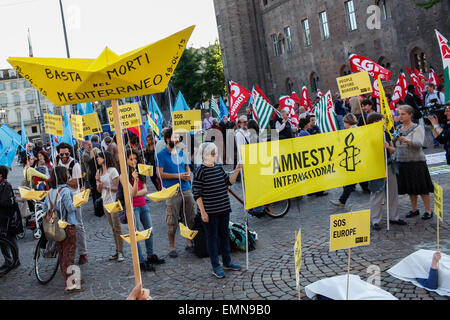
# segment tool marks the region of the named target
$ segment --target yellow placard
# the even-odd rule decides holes
[[[191,110],[187,111],[177,111],[173,112],[173,124],[174,132],[196,132],[202,130],[201,110]]]
[[[370,210],[334,215],[330,216],[330,251],[333,251],[342,249],[346,249],[354,247],[369,245],[370,243]]]
[[[89,194],[90,196],[91,189],[86,189],[85,191],[81,192],[76,195],[73,196],[74,206],[74,207],[78,207],[87,203],[89,199]]]
[[[193,240],[198,233],[199,232],[195,230],[191,230],[183,224],[181,223],[179,223],[180,228],[180,232],[181,236],[190,240]]]
[[[99,115],[95,112],[90,114],[84,115],[71,115],[71,121],[74,137],[79,140],[83,140],[85,136],[90,136],[88,135],[96,134],[102,132],[102,128],[98,116]]]
[[[112,213],[116,213],[124,210],[123,209],[123,208],[120,201],[119,201],[104,205],[105,208],[107,212]]]
[[[150,238],[152,232],[152,228],[142,231],[138,231],[134,234],[136,234],[136,240],[137,242],[141,242],[146,240]],[[128,234],[124,235],[121,235],[121,238],[130,244],[130,235]]]
[[[141,115],[138,103],[131,103],[133,104],[128,104],[120,106],[120,115],[122,123],[122,129],[126,129],[132,127],[136,127],[142,125]],[[115,131],[114,118],[112,108],[107,108],[107,110],[111,131]]]
[[[152,200],[152,201],[157,202],[169,199],[176,195],[180,186],[180,184],[177,184],[173,186],[162,190],[162,191],[150,194],[149,194],[146,196]]]
[[[243,162],[246,206],[247,210],[260,206],[295,197],[357,183],[386,177],[386,172],[384,156],[384,144],[383,123],[379,122],[362,127],[297,138],[241,146],[241,151]]]
[[[300,270],[301,266],[302,245],[301,240],[301,229],[300,229],[297,235],[297,236],[294,248],[294,257],[296,274],[298,274]]]
[[[368,71],[364,72],[354,73],[349,75],[337,78],[337,81],[340,93],[342,99],[344,99],[355,96],[371,93],[373,90]]]
[[[149,177],[153,176],[153,166],[141,164],[138,164],[138,168],[139,174],[146,176],[150,176]]]
[[[378,84],[380,96],[380,110],[384,117],[384,121],[386,129],[392,139],[393,137],[391,131],[393,129],[395,129],[395,125],[390,107],[384,90],[380,76],[378,78]]]
[[[61,116],[50,114],[45,113],[44,116],[45,133],[50,134],[58,136],[63,136],[63,123],[62,116]]]
[[[441,221],[443,221],[443,192],[442,187],[441,187],[436,183],[434,183],[434,211]]]
[[[19,74],[55,105],[59,106],[94,101],[107,100],[159,93],[165,90],[174,71],[179,62],[194,28],[191,26],[167,38],[119,56],[107,47],[97,59],[36,58],[32,57],[22,58],[11,57],[7,60]]]
[[[150,125],[153,130],[158,136],[160,135],[159,128],[150,116],[146,116],[148,117],[148,121]]]
[[[29,200],[33,200],[40,201],[47,196],[48,192],[49,191],[42,191],[30,190],[19,187],[18,190],[19,188],[20,197],[23,199]]]

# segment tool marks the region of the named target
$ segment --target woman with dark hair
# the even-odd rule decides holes
[[[48,156],[45,151],[39,151],[37,155],[37,160],[36,167],[35,167],[37,171],[49,177],[51,173],[49,173],[52,168],[52,165]],[[46,183],[37,183],[38,181],[34,182],[38,185],[37,189],[41,191],[49,189],[48,184],[49,179],[48,181],[47,179]]]
[[[153,135],[152,134],[146,137],[147,144],[144,149],[143,151],[146,164],[153,166],[153,175],[151,178],[151,180],[156,189],[156,190],[160,191],[161,190],[161,186],[158,178],[156,173],[155,160],[155,144]]]
[[[126,151],[128,174],[128,180],[130,185],[136,230],[141,231],[152,228],[152,222],[149,208],[146,203],[145,195],[147,194],[146,178],[138,173],[137,167],[141,160],[139,153],[135,149],[127,148]],[[163,260],[158,258],[153,252],[153,232],[149,239],[145,239],[145,243],[147,255],[147,260],[144,256],[139,242],[138,245],[138,251],[141,270],[146,271],[155,271],[153,264],[160,264],[166,262]],[[124,177],[121,181],[124,181]]]
[[[65,228],[66,237],[65,240],[56,243],[56,245],[59,255],[58,259],[66,286],[65,291],[68,292],[78,292],[82,290],[79,286],[80,278],[74,286],[70,286],[67,280],[73,275],[68,273],[68,268],[75,264],[76,242],[76,225],[78,225],[78,221],[76,215],[76,209],[73,204],[73,193],[66,183],[68,180],[68,173],[65,167],[60,166],[50,171],[50,180],[49,184],[51,188],[48,195],[44,200],[43,211],[46,212],[53,208],[54,208],[60,220],[64,221],[68,224]]]
[[[398,129],[399,136],[393,139],[396,146],[396,159],[399,164],[399,173],[397,178],[399,195],[408,194],[410,198],[412,206],[412,210],[405,217],[409,218],[420,215],[417,205],[419,194],[424,202],[426,211],[421,218],[425,220],[432,218],[433,214],[431,209],[430,194],[434,192],[434,186],[432,182],[426,162],[426,158],[422,149],[424,142],[425,133],[423,127],[412,122],[414,115],[414,108],[408,105],[403,105],[399,107],[399,118],[402,124]]]
[[[247,126],[249,134],[249,143],[259,143],[259,137],[260,129],[257,121],[250,119]]]
[[[99,193],[100,191],[103,202],[103,206],[115,202],[115,195],[118,189],[119,181],[119,174],[114,165],[114,160],[112,155],[107,151],[99,153],[96,157],[96,160],[99,168],[96,174],[96,186]],[[108,259],[111,260],[116,260],[120,262],[124,261],[123,252],[123,241],[121,237],[122,232],[121,225],[118,215],[118,213],[108,213],[104,207],[103,208],[105,214],[112,229],[117,252]]]

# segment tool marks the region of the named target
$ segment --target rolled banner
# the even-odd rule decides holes
[[[183,224],[180,222],[179,224],[180,228],[180,232],[181,236],[190,240],[193,240],[198,233],[198,231],[192,230],[191,230]]]
[[[146,176],[150,176],[149,177],[153,176],[153,166],[141,164],[138,164],[138,168],[139,174]]]
[[[177,184],[171,187],[155,193],[149,194],[146,196],[149,198],[153,201],[156,202],[162,201],[171,198],[177,194],[180,186],[180,184]]]
[[[137,242],[141,242],[146,240],[149,239],[152,232],[152,228],[142,231],[137,231],[136,234],[136,240]],[[121,235],[121,238],[130,244],[130,235],[128,234],[124,235]]]
[[[88,201],[91,190],[89,189],[87,189],[83,192],[81,192],[73,197],[74,205],[74,207],[78,207],[82,205],[87,203]]]

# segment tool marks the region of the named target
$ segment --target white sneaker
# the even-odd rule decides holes
[[[118,258],[118,253],[115,254],[110,256],[109,259],[111,261],[119,259]]]
[[[345,204],[342,203],[338,200],[330,200],[330,203],[336,206],[343,208],[345,207]]]
[[[122,253],[120,252],[118,252],[117,256],[117,260],[118,262],[122,262],[124,261],[124,257]]]

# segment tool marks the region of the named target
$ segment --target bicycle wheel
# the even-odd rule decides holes
[[[45,239],[41,238],[38,242],[35,249],[34,260],[35,274],[37,279],[40,283],[44,285],[48,283],[52,280],[56,273],[59,265],[58,256],[58,252],[56,248],[56,242],[52,241],[47,241],[45,248],[41,248],[41,245]]]
[[[290,206],[290,200],[288,199],[266,205],[265,206],[264,212],[269,216],[273,218],[280,218],[287,214],[289,210]]]
[[[0,247],[2,252],[0,253],[7,252],[8,252],[10,257],[12,258],[12,264],[10,260],[8,264],[5,258],[4,254],[0,254],[0,266],[4,266],[9,265],[11,266],[4,271],[5,274],[9,272],[16,263],[18,259],[18,249],[11,241],[6,238],[0,237]]]

